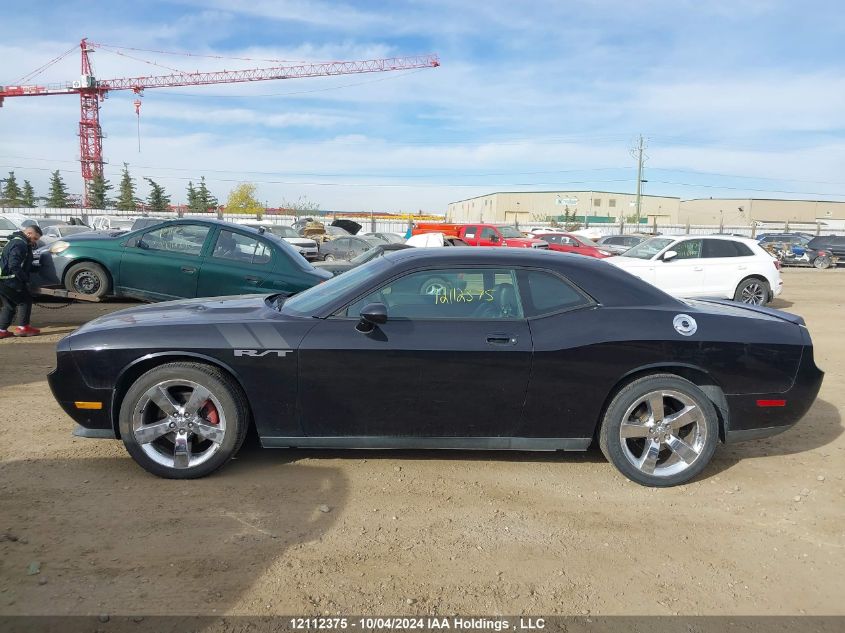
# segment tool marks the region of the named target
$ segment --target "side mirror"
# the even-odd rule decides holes
[[[149,247],[143,240],[144,239],[139,239],[136,245],[137,247],[148,251]]]
[[[372,331],[376,325],[384,324],[388,320],[387,307],[382,303],[372,303],[365,306],[360,313],[360,321],[356,326],[356,330],[362,333],[368,333]]]
[[[678,254],[676,251],[672,250],[668,250],[663,254],[662,259],[664,261],[669,261],[675,258]]]
[[[490,237],[490,241],[495,243],[499,241],[499,239],[498,235],[495,235],[495,234]]]

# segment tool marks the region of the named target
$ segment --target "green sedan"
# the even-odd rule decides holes
[[[311,287],[331,277],[331,273],[316,269],[285,241],[267,232],[217,220],[181,219],[167,221],[132,232],[119,234],[105,232],[80,234],[54,243],[40,253],[34,281],[39,285],[62,285],[69,291],[97,298],[108,296],[123,296],[152,301],[241,294],[282,292],[292,294]]]

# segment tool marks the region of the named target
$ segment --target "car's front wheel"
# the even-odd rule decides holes
[[[703,391],[691,382],[671,374],[657,374],[634,380],[618,392],[607,408],[599,434],[599,444],[606,458],[628,479],[645,486],[666,487],[685,483],[700,473],[711,459],[718,441],[718,421],[715,407]]]
[[[324,261],[330,262],[331,261],[335,261],[335,256],[329,253],[324,256]]]
[[[99,264],[92,262],[81,262],[71,266],[68,270],[65,276],[65,288],[70,292],[86,295],[99,299],[104,297],[109,293],[111,285],[109,276],[105,269]]]
[[[175,362],[159,366],[143,374],[130,387],[121,405],[119,419],[120,434],[126,449],[139,465],[151,473],[164,478],[187,479],[202,477],[218,469],[234,456],[243,443],[249,423],[249,412],[246,399],[239,387],[230,377],[214,367],[198,363]]]
[[[770,293],[770,287],[767,281],[756,278],[748,278],[739,283],[735,291],[734,298],[735,301],[751,305],[764,306],[769,301]]]

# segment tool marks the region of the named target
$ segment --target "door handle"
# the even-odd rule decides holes
[[[244,278],[246,282],[252,285],[255,285],[259,283],[260,279],[256,277],[251,276],[247,276]]]
[[[188,274],[193,274],[198,270],[194,267],[184,266],[181,269],[182,272]]]
[[[486,337],[486,340],[489,344],[502,346],[509,345],[515,345],[517,342],[517,337],[506,334],[491,334]]]
[[[697,266],[692,269],[695,271],[703,271],[703,267],[701,266]]]
[[[741,265],[737,267],[739,268],[737,269],[742,270],[746,270],[747,268],[747,266],[743,265]]]

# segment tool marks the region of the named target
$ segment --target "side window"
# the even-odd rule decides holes
[[[481,230],[480,239],[489,240],[494,240],[497,236],[496,231],[493,229],[488,227]]]
[[[703,257],[708,258],[724,258],[741,256],[737,246],[745,246],[729,240],[709,239],[704,240]]]
[[[737,252],[737,256],[743,257],[750,256],[754,256],[754,252],[750,249],[748,245],[738,242],[734,242],[734,247]]]
[[[150,250],[174,252],[186,255],[198,256],[201,252],[210,227],[190,224],[177,224],[167,226],[145,233],[138,242],[138,247]]]
[[[464,232],[464,236],[468,238],[475,238],[478,229],[474,226],[467,226]]]
[[[262,265],[269,263],[271,259],[271,250],[265,242],[256,238],[225,230],[221,230],[219,234],[212,253],[211,257],[250,264]]]
[[[544,235],[539,238],[551,244],[560,244],[562,238],[558,235]]]
[[[671,247],[669,250],[674,250],[678,253],[675,259],[689,259],[701,257],[702,245],[702,240],[694,239],[680,242]]]
[[[358,317],[362,309],[369,303],[382,303],[386,305],[389,319],[515,319],[524,318],[515,271],[511,269],[445,269],[413,272],[393,281],[347,307],[345,316]]]
[[[583,294],[573,286],[556,275],[544,271],[530,270],[528,271],[520,271],[518,275],[524,298],[524,309],[526,317],[533,317],[545,315],[565,310],[591,305],[593,301]]]

